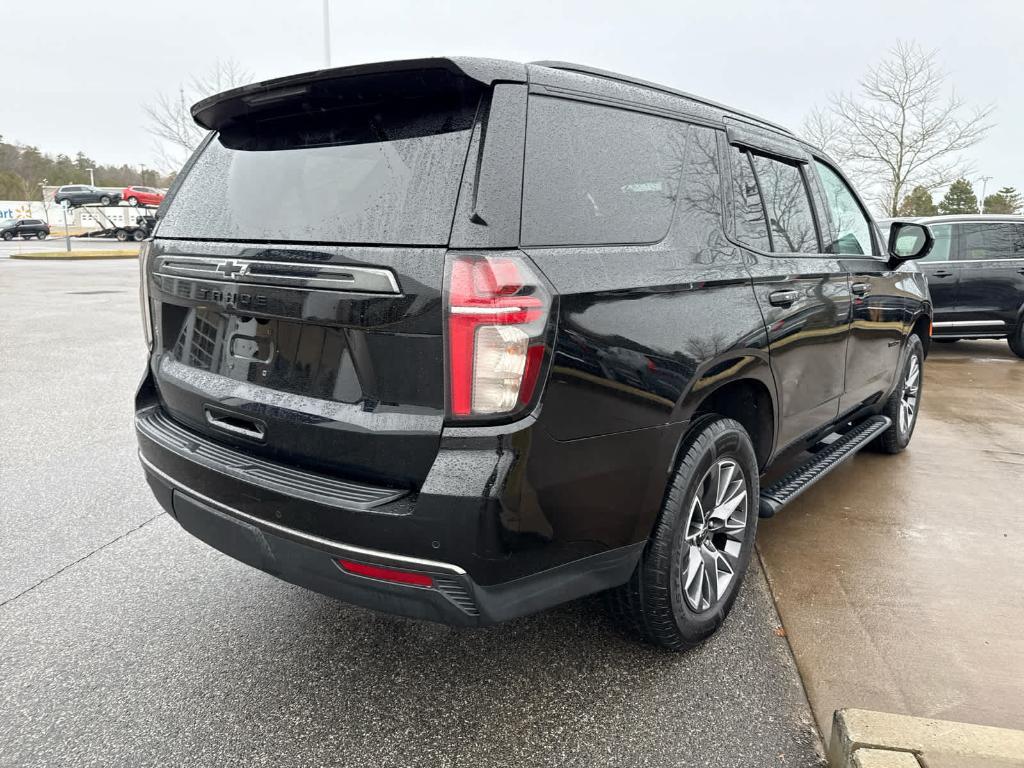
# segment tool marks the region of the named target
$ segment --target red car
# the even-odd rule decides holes
[[[129,186],[124,188],[121,194],[121,199],[126,201],[131,205],[151,205],[156,206],[161,204],[165,198],[165,193],[157,189],[141,186]]]

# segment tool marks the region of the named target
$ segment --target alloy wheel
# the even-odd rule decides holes
[[[749,509],[746,478],[742,469],[734,459],[719,459],[704,475],[691,501],[685,530],[681,564],[684,598],[690,609],[699,613],[714,607],[723,597],[736,576],[748,521]]]
[[[908,434],[913,423],[919,400],[921,367],[917,355],[911,356],[903,388],[899,413],[899,425],[900,433],[904,435]]]

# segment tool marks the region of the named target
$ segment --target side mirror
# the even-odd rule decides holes
[[[934,237],[927,226],[910,222],[893,222],[890,228],[888,246],[888,255],[894,261],[899,262],[923,258],[929,254],[934,244]]]

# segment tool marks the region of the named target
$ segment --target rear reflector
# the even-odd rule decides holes
[[[426,574],[415,572],[397,570],[368,564],[339,559],[336,561],[344,571],[357,575],[389,582],[424,587],[433,587],[433,578]]]

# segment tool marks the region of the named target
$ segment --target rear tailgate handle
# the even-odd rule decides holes
[[[204,410],[207,423],[216,428],[235,435],[258,441],[264,441],[266,428],[262,422],[225,411],[206,406]]]
[[[768,298],[771,305],[775,306],[786,307],[791,305],[797,300],[798,296],[797,291],[793,290],[781,290],[770,293]]]

